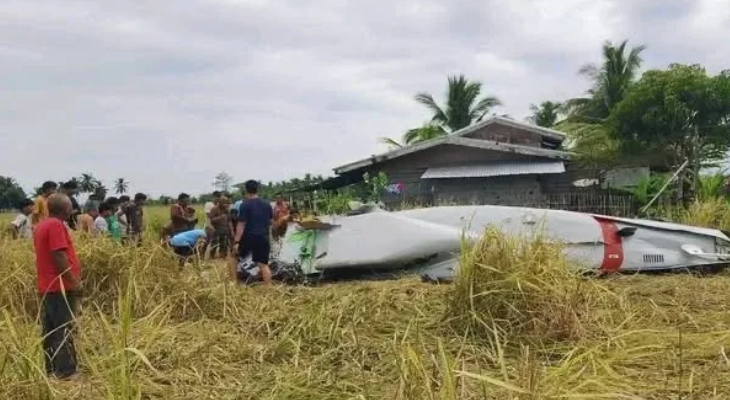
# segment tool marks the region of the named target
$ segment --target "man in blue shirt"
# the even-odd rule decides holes
[[[250,180],[245,182],[246,198],[240,205],[234,243],[239,259],[244,259],[250,255],[253,262],[257,263],[263,283],[268,286],[271,282],[271,271],[269,267],[270,239],[270,232],[273,216],[273,210],[270,203],[258,197],[258,182]]]
[[[198,253],[197,249],[203,244],[205,243],[206,239],[212,236],[213,229],[209,228],[204,229],[196,229],[182,232],[175,235],[171,238],[170,243],[174,251],[180,258],[180,265],[183,265],[192,256]]]

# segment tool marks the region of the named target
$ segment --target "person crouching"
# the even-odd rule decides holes
[[[174,252],[179,258],[179,263],[181,267],[193,257],[197,257],[201,254],[200,250],[207,240],[209,240],[213,237],[214,231],[211,227],[207,227],[204,229],[196,229],[182,232],[175,235],[170,239],[170,244]]]

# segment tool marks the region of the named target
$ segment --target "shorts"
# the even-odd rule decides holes
[[[174,253],[182,257],[189,257],[193,255],[194,251],[193,247],[187,246],[173,246]]]
[[[253,262],[260,264],[268,264],[271,247],[268,237],[256,235],[254,236],[247,236],[242,238],[238,250],[239,259],[244,259],[250,255]]]

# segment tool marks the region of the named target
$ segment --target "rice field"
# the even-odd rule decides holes
[[[396,281],[354,282],[308,287],[240,288],[229,283],[223,264],[206,262],[183,271],[165,250],[158,246],[156,230],[139,251],[124,248],[102,240],[77,240],[77,248],[84,268],[85,294],[78,320],[78,345],[81,373],[75,382],[59,382],[45,378],[41,356],[32,244],[0,237],[0,399],[383,399],[503,399],[526,400],[569,399],[730,399],[730,272],[707,276],[683,274],[614,276],[603,279],[587,279],[569,272],[559,247],[539,239],[526,241],[504,238],[499,232],[487,231],[480,242],[463,247],[462,273],[454,285],[421,284],[416,278]],[[710,225],[724,220],[722,211],[698,209]],[[151,229],[164,220],[165,209],[149,209]],[[5,228],[8,218],[0,215],[0,230]]]

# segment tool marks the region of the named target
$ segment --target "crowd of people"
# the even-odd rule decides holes
[[[81,266],[74,247],[72,232],[76,231],[79,235],[106,236],[121,244],[132,246],[141,246],[144,233],[144,208],[147,197],[139,192],[132,199],[128,196],[101,198],[92,195],[82,209],[75,198],[79,189],[73,181],[62,184],[60,188],[57,183],[49,181],[42,184],[40,195],[34,200],[26,199],[18,204],[19,213],[10,226],[14,238],[32,238],[36,255],[37,289],[41,297],[41,322],[47,374],[65,380],[76,375],[77,368],[73,334],[76,306],[82,289]],[[272,240],[279,240],[285,235],[288,224],[292,217],[288,205],[279,194],[273,204],[258,196],[259,183],[252,180],[246,182],[244,198],[231,205],[230,199],[222,193],[214,192],[212,201],[204,206],[205,222],[202,229],[197,228],[199,221],[188,194],[182,193],[170,209],[170,222],[162,228],[161,243],[171,247],[183,266],[191,256],[204,256],[208,250],[212,258],[229,257],[230,265],[235,266],[239,260],[249,259],[258,265],[261,280],[266,286],[272,282],[269,261]]]
[[[82,210],[76,198],[78,187],[76,181],[69,181],[59,186],[56,182],[48,181],[42,184],[39,196],[35,200],[23,199],[18,206],[19,213],[10,225],[11,237],[16,238],[28,238],[32,237],[35,227],[50,216],[48,200],[51,196],[57,193],[66,196],[71,203],[71,214],[63,222],[67,229],[89,235],[97,236],[101,235],[110,237],[114,240],[119,242],[140,244],[142,232],[144,228],[143,217],[143,208],[147,199],[146,195],[138,192],[133,199],[125,195],[100,199],[98,195],[91,195]]]

